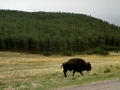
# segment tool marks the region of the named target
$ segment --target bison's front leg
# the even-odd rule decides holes
[[[63,72],[64,72],[64,76],[67,77],[66,72],[67,74],[67,70],[64,69]]]
[[[80,72],[83,77],[83,74],[81,70]]]
[[[74,77],[74,73],[76,72],[74,69],[73,74]]]

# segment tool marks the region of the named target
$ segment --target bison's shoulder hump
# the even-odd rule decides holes
[[[69,60],[70,61],[77,61],[79,62],[82,61],[80,62],[85,61],[81,58],[74,58]]]
[[[80,63],[78,64],[82,63],[86,63],[84,62],[86,61],[80,58],[74,58],[72,59],[71,59],[67,62],[72,63]]]

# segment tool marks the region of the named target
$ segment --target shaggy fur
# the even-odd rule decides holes
[[[68,60],[68,61],[63,63],[62,65],[64,70],[63,70],[65,78],[66,77],[68,76],[66,74],[68,70],[71,71],[73,70],[73,77],[75,72],[79,72],[82,74],[80,75],[84,75],[82,73],[82,71],[86,71],[84,70],[89,71],[91,70],[91,64],[88,62],[84,62],[86,61],[80,58],[75,58]]]

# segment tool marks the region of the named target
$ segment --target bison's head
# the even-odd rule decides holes
[[[87,63],[87,71],[90,71],[91,69],[91,65],[88,61]]]

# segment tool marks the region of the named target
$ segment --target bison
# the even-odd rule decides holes
[[[75,72],[80,72],[82,76],[83,76],[83,75],[82,71],[86,71],[84,70],[90,71],[91,69],[91,64],[88,62],[84,62],[86,61],[80,58],[75,58],[68,60],[68,61],[63,63],[61,67],[63,67],[64,71],[63,69],[64,75],[66,77],[68,76],[66,74],[68,70],[71,71],[73,70],[73,77]]]

